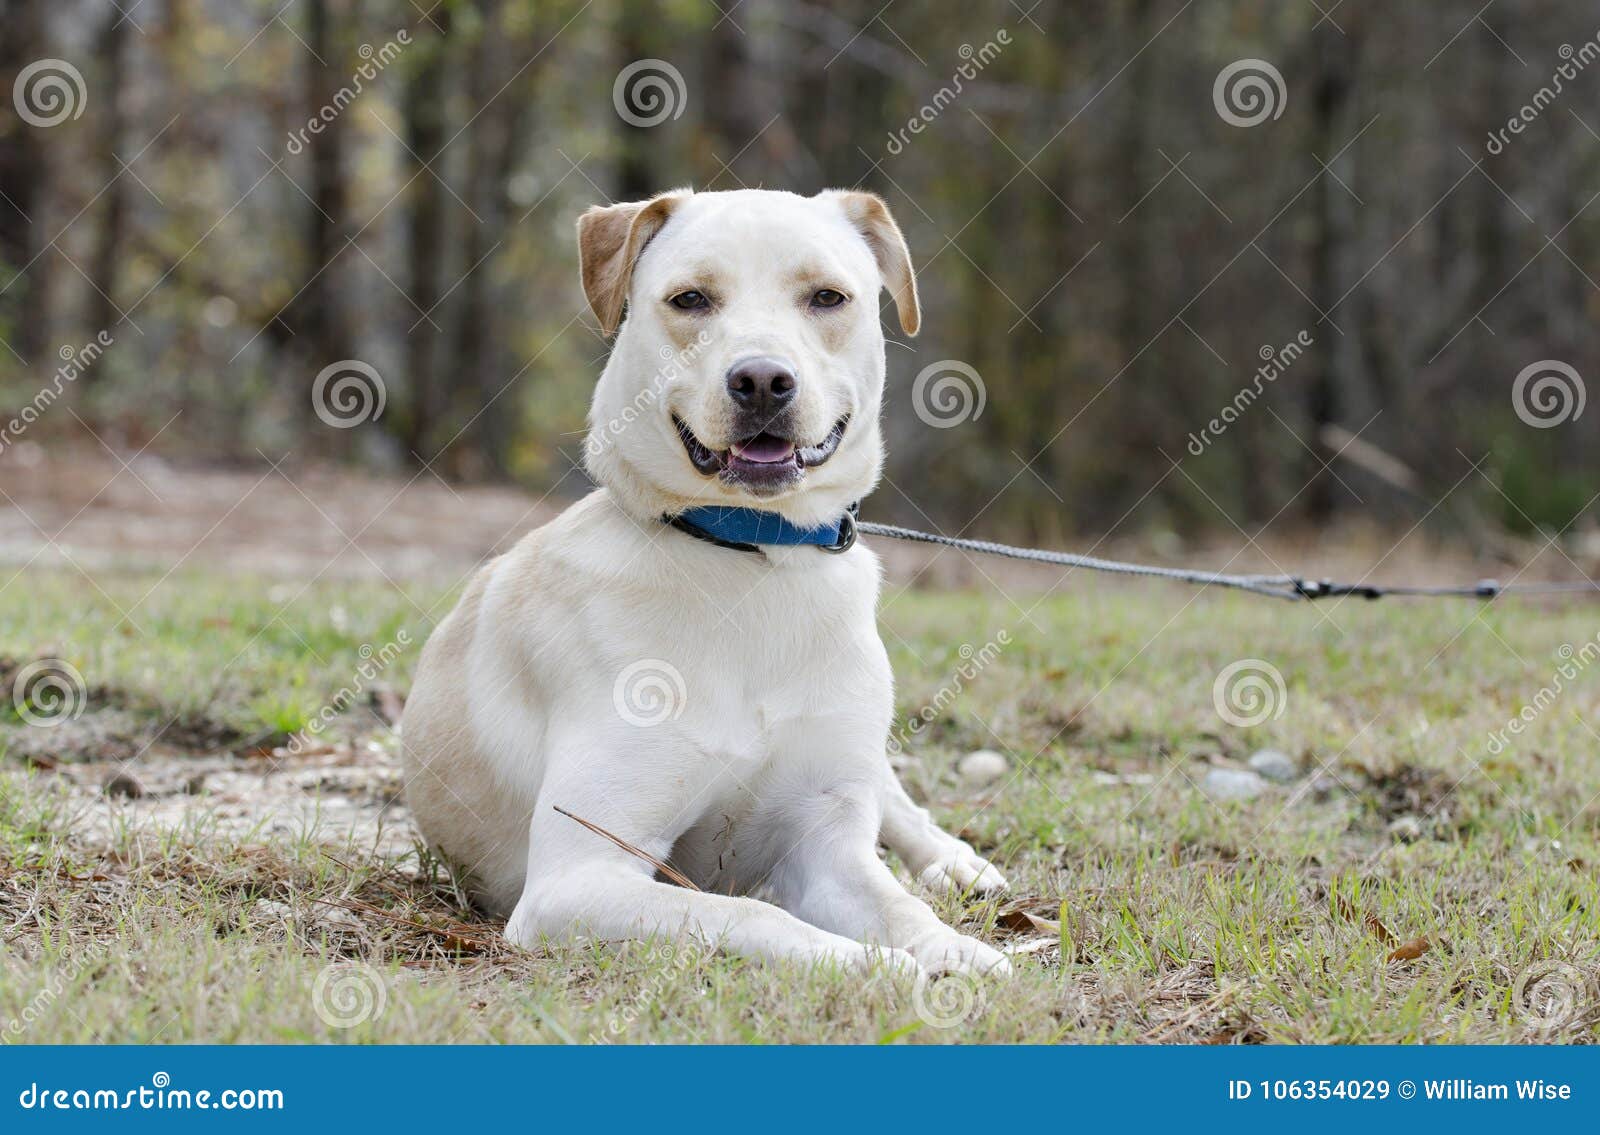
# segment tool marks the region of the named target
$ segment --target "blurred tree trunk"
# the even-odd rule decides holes
[[[708,169],[735,186],[787,188],[786,174],[801,163],[801,147],[792,124],[781,118],[782,103],[773,14],[764,0],[746,0],[735,10],[728,10],[728,19],[713,15],[714,25],[706,40],[709,57],[703,70],[705,94],[705,120],[710,136]],[[721,172],[722,163],[728,163],[727,171]]]
[[[1345,291],[1342,255],[1347,247],[1351,229],[1349,192],[1330,171],[1322,173],[1314,187],[1315,233],[1313,238],[1311,299],[1318,310],[1329,313],[1313,358],[1307,409],[1312,431],[1307,443],[1317,456],[1307,455],[1302,482],[1309,484],[1305,494],[1307,517],[1318,524],[1331,518],[1337,506],[1337,479],[1321,463],[1332,460],[1337,450],[1329,444],[1327,427],[1339,424],[1350,395],[1350,352],[1332,323],[1340,320],[1339,312],[1329,311]],[[1348,36],[1328,22],[1312,31],[1316,70],[1312,101],[1312,152],[1326,162],[1343,145],[1342,132],[1347,121],[1352,79],[1352,48]]]
[[[1109,249],[1122,273],[1121,299],[1116,320],[1117,337],[1126,369],[1097,410],[1117,414],[1125,467],[1135,467],[1156,457],[1158,423],[1165,397],[1163,376],[1156,362],[1158,345],[1151,342],[1159,329],[1152,310],[1163,290],[1156,287],[1153,260],[1158,225],[1162,217],[1160,203],[1148,197],[1159,174],[1153,174],[1152,118],[1160,104],[1153,94],[1154,66],[1130,67],[1124,116],[1117,134],[1116,168],[1121,186],[1115,200],[1121,203],[1122,216],[1138,201],[1140,210],[1118,223]],[[1121,35],[1129,59],[1149,40],[1155,29],[1151,0],[1132,0]]]
[[[346,129],[344,113],[338,113],[308,145],[311,168],[311,207],[306,215],[307,284],[296,303],[296,324],[303,328],[304,346],[313,368],[303,377],[307,385],[321,368],[354,355],[345,275],[338,261],[344,252],[348,230],[348,198],[345,170]],[[335,103],[335,94],[346,83],[347,31],[339,18],[348,8],[335,0],[307,0],[307,34],[313,56],[308,59],[306,98],[308,117]],[[312,402],[308,396],[301,402],[309,414]]]
[[[478,0],[482,29],[466,74],[470,112],[482,111],[466,136],[467,156],[463,198],[475,216],[466,216],[461,268],[467,274],[460,284],[454,361],[459,406],[450,423],[462,422],[463,435],[450,448],[450,474],[469,479],[504,475],[511,437],[517,422],[515,397],[503,387],[510,380],[491,272],[497,246],[506,234],[506,186],[515,168],[524,117],[532,102],[529,80],[538,65],[526,68],[513,79],[507,75],[509,58],[502,24],[503,0]],[[516,59],[526,59],[533,52],[524,45]]]
[[[1047,161],[1049,191],[1038,198],[1034,232],[1043,235],[1042,254],[1034,262],[1044,270],[1018,299],[1025,306],[1034,305],[1031,316],[1052,346],[1030,388],[1037,392],[1035,407],[1044,407],[1053,425],[1040,438],[1036,429],[1027,429],[1017,441],[1025,458],[1038,453],[1033,472],[1066,503],[1045,499],[1050,524],[1032,524],[1030,532],[1047,544],[1065,540],[1082,519],[1080,501],[1073,495],[1069,432],[1052,437],[1088,399],[1079,380],[1074,341],[1086,324],[1086,309],[1072,300],[1076,292],[1072,279],[1062,279],[1086,255],[1103,256],[1104,249],[1089,253],[1100,234],[1079,220],[1073,197],[1080,191],[1076,172],[1084,166],[1076,147],[1090,143],[1068,130],[1051,141],[1037,167]],[[1067,44],[1081,26],[1082,14],[1058,6],[1036,13],[1050,35]],[[1039,368],[1038,352],[1030,347],[1020,351],[1019,370]],[[1020,335],[1032,328],[1013,314],[1008,322]],[[1048,139],[1060,127],[1045,117],[1043,138]],[[1029,116],[1024,112],[1013,116],[1025,122]],[[1038,143],[1031,143],[1027,152],[1037,152]],[[1025,232],[1021,237],[1025,248],[1030,240]]]
[[[442,335],[438,325],[446,255],[445,191],[438,177],[422,167],[439,155],[448,136],[445,128],[448,98],[450,11],[440,8],[432,18],[440,33],[417,46],[420,57],[404,93],[405,134],[413,177],[408,191],[409,211],[407,228],[408,292],[415,309],[429,315],[420,317],[406,338],[406,369],[412,399],[402,438],[413,460],[428,462],[434,457],[432,436],[448,402],[438,371],[438,351]]]
[[[831,170],[843,164],[842,158],[860,159],[860,154],[846,148],[847,140],[837,121],[845,85],[841,76],[823,68],[832,52],[821,48],[810,32],[801,37],[792,24],[785,29],[788,38],[785,45],[791,53],[784,111],[785,120],[791,125],[797,146],[808,156],[812,169],[812,191],[830,185]],[[869,134],[859,138],[868,152],[881,148],[881,142]],[[826,13],[832,7],[831,0],[820,0],[814,6]]]
[[[8,367],[15,362],[13,351],[31,365],[40,362],[50,337],[50,279],[54,258],[42,256],[47,238],[44,229],[44,203],[52,197],[51,170],[43,130],[24,122],[8,105],[0,118],[0,288],[0,331],[13,350],[0,350],[0,365]],[[0,0],[0,97],[10,101],[16,76],[23,68],[45,55],[45,0]]]
[[[108,10],[100,38],[101,70],[105,80],[105,109],[100,144],[105,154],[102,181],[106,186],[92,269],[93,290],[89,322],[90,333],[111,329],[120,317],[115,299],[126,229],[129,174],[121,173],[118,159],[124,149],[127,121],[128,88],[126,61],[127,33],[132,21],[124,18],[123,11],[114,5]],[[91,368],[81,380],[85,385],[95,383],[103,368]]]
[[[1521,264],[1512,262],[1508,224],[1519,219],[1495,182],[1504,176],[1492,157],[1488,158],[1488,175],[1476,175],[1461,189],[1462,207],[1471,211],[1461,221],[1467,231],[1461,245],[1471,262],[1465,266],[1471,281],[1465,303],[1448,311],[1449,327],[1438,336],[1442,345],[1444,337],[1454,333],[1465,313],[1484,311]],[[1506,107],[1515,105],[1502,43],[1514,34],[1504,13],[1491,9],[1482,15],[1489,33],[1474,46],[1482,59],[1483,121],[1493,121]],[[1503,379],[1486,366],[1460,376],[1459,381],[1491,398],[1498,394]],[[1547,169],[1548,185],[1558,192],[1579,179],[1571,179],[1554,169]],[[1577,206],[1558,212],[1563,221],[1575,214]],[[1592,188],[1585,187],[1577,204],[1592,194]],[[1529,212],[1540,215],[1537,204]],[[1560,263],[1559,253],[1552,258]],[[1552,222],[1552,229],[1562,221]]]
[[[197,153],[214,149],[215,137],[198,131],[195,116],[184,116],[186,93],[204,72],[207,62],[193,50],[194,34],[204,21],[199,11],[205,0],[164,0],[154,21],[144,22],[148,36],[136,42],[162,80],[156,84],[154,97],[144,96],[137,105],[150,129],[164,129],[159,141],[141,156],[141,167],[169,177],[169,167],[181,167]],[[240,452],[250,428],[253,405],[252,393],[243,385],[228,384],[218,398],[206,367],[182,367],[176,378],[176,410],[208,439],[215,452]],[[241,317],[252,330],[261,329],[261,340],[268,353],[284,355],[291,340],[288,327],[277,315],[276,305],[257,295],[252,303],[235,293]],[[151,231],[137,207],[130,217],[128,258],[144,255]],[[187,280],[183,274],[196,264],[192,257],[173,273],[185,288],[200,294],[229,294],[229,285],[218,279],[202,284]],[[191,324],[187,330],[194,343],[204,336],[203,324]],[[144,143],[129,144],[136,154]],[[290,92],[287,101],[298,103]]]
[[[617,200],[627,201],[645,198],[667,187],[658,184],[653,158],[650,128],[637,125],[622,117],[619,108],[613,111],[618,130],[615,180]],[[654,26],[653,6],[644,0],[620,0],[616,42],[616,68],[618,72],[635,62],[651,57],[651,49],[647,41],[647,29]],[[618,97],[614,87],[613,101]]]

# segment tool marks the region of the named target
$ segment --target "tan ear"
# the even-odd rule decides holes
[[[920,328],[920,309],[914,272],[906,242],[886,203],[874,193],[852,190],[834,190],[827,193],[838,201],[846,216],[862,235],[874,255],[884,282],[895,302],[901,327],[908,336],[915,336]]]
[[[660,230],[678,204],[690,194],[684,191],[672,191],[644,201],[591,207],[578,220],[578,238],[582,284],[589,304],[606,335],[612,335],[621,324],[634,266],[647,243]]]

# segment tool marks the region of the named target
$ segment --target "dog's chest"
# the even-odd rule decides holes
[[[866,750],[880,755],[892,705],[892,681],[873,615],[871,594],[855,594],[838,580],[806,576],[785,579],[780,576],[749,590],[736,607],[699,612],[712,625],[700,628],[702,651],[685,678],[685,710],[675,725],[709,771],[708,798],[735,800],[744,789],[758,782],[808,776],[808,765],[829,765],[843,752]]]

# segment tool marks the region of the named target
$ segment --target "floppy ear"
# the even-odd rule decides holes
[[[680,190],[658,195],[646,201],[591,207],[578,220],[578,235],[581,277],[587,300],[605,335],[613,334],[621,323],[634,265],[648,242],[663,226],[673,211],[690,193]]]
[[[837,200],[847,217],[865,239],[875,258],[885,285],[895,301],[902,329],[908,336],[915,336],[920,328],[920,310],[915,278],[907,245],[885,202],[877,195],[866,191],[836,190],[827,193]]]

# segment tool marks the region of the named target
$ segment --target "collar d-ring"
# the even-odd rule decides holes
[[[841,554],[849,550],[856,543],[857,535],[857,529],[855,521],[855,505],[844,513],[839,524],[839,532],[837,542],[831,545],[818,545],[821,551],[831,554]]]

